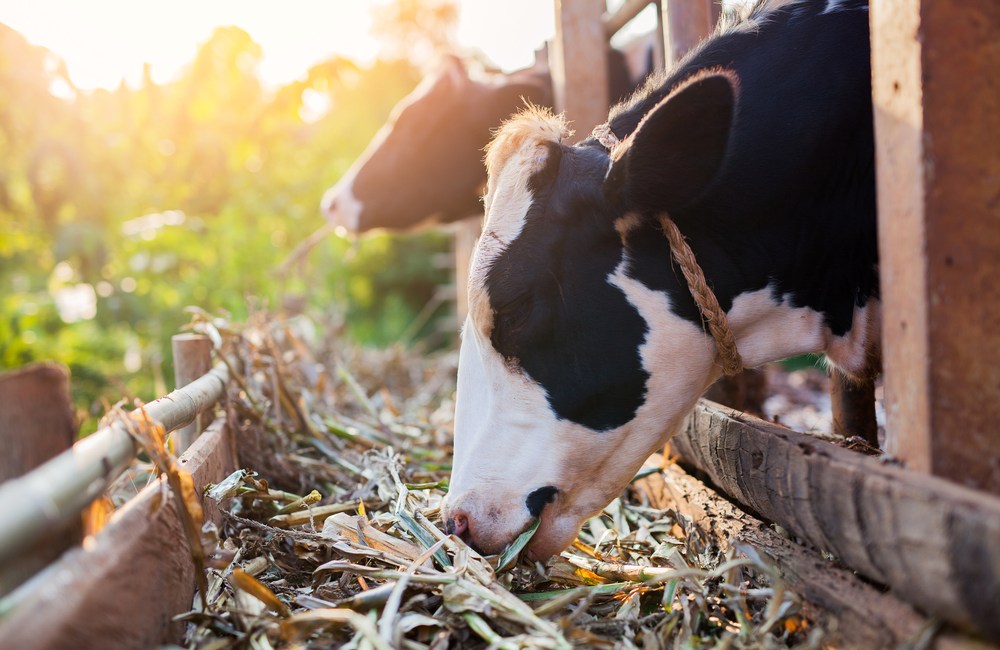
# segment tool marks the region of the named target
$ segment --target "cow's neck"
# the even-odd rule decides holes
[[[728,314],[730,325],[736,337],[737,345],[746,366],[753,367],[761,364],[807,353],[822,353],[833,366],[855,378],[870,377],[878,370],[880,306],[877,299],[871,299],[863,306],[854,308],[852,328],[842,335],[834,334],[825,321],[823,314],[808,307],[795,307],[787,296],[781,303],[775,301],[773,287],[745,293],[736,297]]]
[[[804,255],[794,255],[785,239],[761,231],[757,237],[731,235],[740,231],[722,218],[718,224],[693,224],[680,218],[680,226],[721,306],[725,310],[745,366],[750,367],[806,353],[826,354],[833,365],[854,376],[869,376],[877,369],[880,316],[879,303],[866,282],[856,283],[841,267],[845,263],[833,254],[826,262],[809,249],[830,250],[824,241],[800,243]],[[634,226],[627,236],[628,274],[650,288],[665,293],[675,314],[701,326],[702,318],[681,271],[671,259],[668,244],[661,230],[651,222]],[[793,276],[807,272],[815,279],[814,283],[823,289],[822,294],[806,295],[795,284],[803,279]],[[804,261],[799,256],[810,263],[808,271],[803,270]]]

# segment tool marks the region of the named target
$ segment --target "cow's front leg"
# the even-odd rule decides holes
[[[754,415],[758,417],[763,417],[763,405],[767,392],[767,380],[764,371],[760,369],[746,369],[734,376],[723,376],[710,386],[703,396],[707,399],[740,411]]]
[[[835,370],[831,373],[830,384],[831,405],[833,420],[833,433],[847,437],[854,436],[862,438],[867,444],[876,449],[879,447],[875,405],[875,380],[873,376],[867,376],[862,379],[851,378]]]

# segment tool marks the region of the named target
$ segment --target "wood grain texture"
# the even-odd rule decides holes
[[[888,586],[898,595],[925,612],[1000,642],[1000,529],[1000,499],[929,476],[885,464],[880,461],[703,401],[671,444],[671,449],[706,474],[718,488],[765,519],[785,528],[870,579]]]
[[[916,469],[1000,495],[1000,447],[997,424],[1000,415],[1000,301],[1000,145],[1000,46],[1000,2],[949,0],[886,0],[872,4],[873,87],[879,210],[879,237],[888,451]]]
[[[676,465],[669,465],[663,471],[636,482],[635,487],[646,495],[651,506],[657,508],[671,508],[689,518],[706,538],[717,542],[723,551],[735,546],[739,556],[748,552],[740,547],[751,547],[776,569],[786,585],[803,599],[803,613],[829,633],[825,643],[831,647],[864,648],[895,648],[919,638],[929,621],[910,605],[860,578],[836,562],[823,558],[819,553],[775,532],[766,523],[742,510]],[[938,649],[965,647],[971,640],[952,633],[938,638],[935,645]]]

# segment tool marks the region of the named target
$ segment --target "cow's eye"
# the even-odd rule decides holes
[[[526,334],[527,325],[530,321],[534,304],[532,295],[526,292],[513,297],[510,301],[494,307],[494,324],[491,339],[495,349],[505,357],[510,358],[518,357],[520,348]]]

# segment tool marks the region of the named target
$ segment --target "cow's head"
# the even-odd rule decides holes
[[[464,326],[459,365],[454,468],[445,512],[446,526],[486,553],[497,552],[540,516],[542,522],[529,547],[531,557],[544,559],[569,545],[582,524],[622,492],[648,455],[661,447],[718,372],[715,346],[700,326],[674,315],[668,295],[631,277],[631,265],[647,246],[662,251],[668,244],[652,225],[651,212],[682,207],[696,199],[716,176],[724,158],[736,95],[734,77],[718,72],[689,81],[649,111],[634,134],[610,152],[592,141],[571,147],[562,144],[568,133],[563,120],[543,110],[529,110],[510,120],[499,130],[487,153],[488,181],[484,232],[477,247],[470,276],[470,314]],[[672,275],[667,263],[662,275]]]
[[[322,203],[323,213],[330,222],[351,232],[361,232],[380,227],[405,228],[433,219],[451,221],[478,213],[481,209],[479,199],[486,179],[481,160],[483,146],[489,141],[491,128],[524,105],[521,97],[534,101],[544,101],[550,92],[539,76],[528,72],[505,75],[485,75],[480,79],[471,78],[464,64],[456,57],[447,57],[439,71],[426,79],[394,108],[388,121],[375,136],[362,155],[335,186],[325,193]]]

